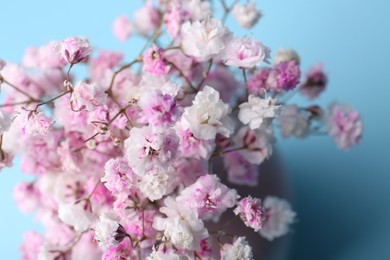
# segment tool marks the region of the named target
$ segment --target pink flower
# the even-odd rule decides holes
[[[23,241],[20,247],[21,255],[21,259],[24,260],[34,260],[38,259],[39,250],[44,243],[44,239],[41,234],[38,233],[34,231],[28,231],[23,234]]]
[[[300,58],[297,52],[293,49],[286,49],[280,48],[282,49],[278,49],[275,55],[274,60],[274,64],[277,64],[283,62],[295,61],[299,66],[300,62]]]
[[[131,244],[129,239],[125,239],[116,246],[112,246],[106,249],[102,257],[102,260],[113,260],[128,259],[132,259],[137,257],[137,251],[132,248]]]
[[[159,49],[154,45],[149,49],[145,52],[143,59],[143,71],[145,71],[157,76],[165,75],[169,72],[170,68],[167,63],[164,57],[163,56],[163,50]]]
[[[46,135],[51,129],[53,124],[53,120],[47,117],[42,113],[44,112],[38,112],[27,110],[22,108],[19,112],[19,114],[16,118],[16,124],[17,124],[21,127],[22,131],[23,134],[32,135]]]
[[[292,90],[298,85],[300,77],[300,70],[298,64],[293,60],[286,62],[281,62],[276,64],[270,73],[267,82],[269,86],[270,90],[277,92],[286,91]]]
[[[156,27],[157,27],[160,20],[160,14],[158,10],[154,7],[151,0],[147,0],[142,8],[141,8],[134,13],[134,25],[137,29],[138,33],[145,36],[154,31]]]
[[[15,200],[18,207],[21,211],[26,213],[35,211],[39,207],[40,203],[40,193],[36,186],[32,183],[31,183],[24,181],[19,183],[14,187],[13,196]]]
[[[241,153],[235,151],[233,152],[229,152],[225,154],[224,159],[224,164],[227,171],[228,177],[229,182],[236,184],[243,185],[247,185],[253,187],[257,186],[258,182],[258,173],[259,169],[256,165],[251,163],[247,160],[245,158]]]
[[[120,52],[116,52],[105,50],[99,51],[99,55],[95,58],[90,59],[90,63],[89,70],[94,80],[99,80],[103,79],[106,74],[108,74],[107,72],[119,65],[123,58],[124,54]]]
[[[132,26],[127,16],[123,15],[122,16],[118,16],[114,21],[113,26],[113,32],[117,39],[122,42],[129,38],[132,32]]]
[[[261,18],[262,14],[256,8],[256,3],[254,2],[248,2],[247,4],[243,5],[239,3],[235,4],[232,10],[232,14],[233,16],[241,27],[248,29],[254,26],[258,21]]]
[[[76,37],[72,37],[61,41],[54,48],[61,56],[64,60],[68,61],[71,64],[75,64],[80,62],[86,58],[91,54],[92,50],[88,40],[86,38]]]
[[[333,138],[340,149],[346,150],[359,143],[362,136],[363,128],[363,124],[361,120],[360,116],[358,112],[349,107],[337,104],[333,104],[330,108],[330,113],[328,119],[328,132]]]
[[[306,74],[304,82],[299,86],[300,93],[305,96],[310,100],[311,100],[317,97],[325,90],[328,80],[327,76],[323,70],[323,67],[321,63],[320,63],[311,67]]]
[[[50,41],[50,42],[43,46],[39,48],[31,47],[26,49],[25,55],[24,55],[22,63],[25,67],[32,68],[50,69],[51,68],[62,68],[66,64],[66,60],[63,59],[57,55],[52,55],[54,54],[53,49],[56,45],[58,43],[54,41]]]
[[[175,39],[179,34],[180,32],[180,28],[181,24],[183,24],[185,17],[189,15],[182,9],[182,7],[177,4],[171,4],[168,10],[165,12],[164,17],[164,23],[168,34],[171,39]]]
[[[210,174],[199,177],[197,181],[193,184],[184,189],[177,198],[178,202],[191,208],[197,210],[199,217],[205,220],[216,218],[218,218],[225,210],[234,206],[238,197],[236,190],[230,189],[228,187],[221,183],[219,178],[215,175],[208,175]]]
[[[108,160],[105,166],[105,174],[101,179],[104,184],[107,188],[109,190],[114,194],[118,194],[122,191],[128,191],[131,187],[131,186],[136,184],[136,177],[134,173],[128,164],[127,160],[124,158],[115,158]]]
[[[234,211],[235,214],[240,216],[240,218],[244,221],[245,225],[249,227],[254,229],[255,232],[259,231],[262,227],[264,225],[265,217],[265,212],[261,204],[261,200],[256,198],[251,198],[253,197],[249,196],[248,197],[241,199],[238,204],[236,209]]]
[[[271,68],[267,67],[263,67],[256,70],[256,71],[247,84],[247,87],[250,92],[255,95],[264,95],[268,89],[267,81],[270,73],[271,72]]]
[[[232,66],[240,68],[251,68],[258,65],[263,61],[267,63],[270,56],[270,49],[266,47],[260,42],[247,37],[241,38],[236,38],[228,44],[223,53],[223,58],[225,65]]]
[[[78,81],[73,90],[70,100],[73,104],[75,110],[80,110],[85,109],[89,111],[93,110],[98,106],[104,105],[107,100],[107,95],[104,90],[101,86],[95,83],[88,84],[81,81]]]

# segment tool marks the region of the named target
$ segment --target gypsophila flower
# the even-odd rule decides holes
[[[304,82],[299,86],[299,90],[301,94],[305,96],[310,100],[311,100],[319,96],[325,89],[328,82],[328,80],[327,76],[323,70],[323,67],[321,63],[317,64],[316,64],[309,68],[308,72],[306,73]]]
[[[15,123],[22,129],[22,133],[28,135],[46,135],[51,129],[53,124],[53,120],[45,116],[43,112],[37,112],[24,109],[20,109],[19,113],[15,119]]]
[[[264,208],[262,207],[261,200],[256,198],[253,198],[250,196],[247,197],[242,199],[238,202],[237,208],[234,211],[235,214],[240,216],[241,220],[242,219],[246,226],[253,228],[256,232],[260,230],[264,224],[266,217]]]
[[[251,94],[256,95],[264,95],[268,89],[267,81],[270,73],[272,69],[268,67],[263,67],[256,70],[256,71],[250,79],[247,84],[247,87]]]
[[[295,61],[299,66],[300,62],[300,58],[297,52],[293,49],[278,49],[275,55],[274,60],[274,64],[277,64],[281,62]]]
[[[332,136],[336,143],[339,148],[346,150],[359,143],[361,138],[363,129],[363,125],[358,112],[347,106],[340,105],[335,103],[330,106],[330,110],[327,125],[329,134]]]
[[[99,218],[99,221],[95,224],[94,231],[95,229],[95,234],[94,238],[98,243],[100,247],[104,250],[112,246],[116,246],[117,245],[124,239],[123,234],[119,234],[118,231],[120,228],[120,226],[117,220],[115,220],[115,216],[111,216],[113,215],[107,213],[103,213]],[[117,239],[118,234],[120,235],[120,239]]]
[[[88,205],[89,202],[85,201],[81,201],[77,203],[61,204],[59,205],[58,214],[59,217],[64,223],[74,227],[75,231],[80,233],[86,231],[92,224],[95,219],[95,217]]]
[[[247,2],[249,3],[243,5],[239,3],[237,3],[233,6],[232,13],[233,16],[240,26],[244,28],[248,29],[254,26],[262,16],[261,12],[260,11],[256,9],[256,3],[254,2]]]
[[[291,210],[290,204],[286,201],[273,196],[269,196],[264,199],[263,206],[265,210],[266,214],[266,219],[263,227],[259,231],[260,235],[270,241],[271,241],[288,233],[290,224],[294,223],[296,213]]]
[[[170,67],[163,56],[163,50],[159,49],[154,45],[152,47],[145,52],[143,59],[143,71],[145,71],[157,76],[166,75],[169,71]]]
[[[248,161],[241,153],[237,151],[232,151],[234,152],[229,152],[225,154],[224,159],[224,163],[226,171],[227,169],[228,180],[230,183],[242,185],[247,185],[253,187],[258,186],[258,176],[259,168],[254,164]]]
[[[248,96],[248,102],[243,103],[239,106],[240,110],[238,116],[239,120],[244,124],[248,124],[251,129],[256,129],[262,126],[268,126],[277,115],[278,111],[279,111],[280,105],[275,105],[277,104],[277,100],[270,97],[264,99],[262,98],[251,95]]]
[[[228,31],[222,24],[219,20],[212,18],[208,18],[201,21],[187,22],[182,25],[181,30],[182,39],[181,44],[182,49],[185,54],[196,58],[201,61],[205,61],[210,59],[221,52],[225,48],[227,39],[228,39],[229,35]]]
[[[105,174],[101,179],[104,184],[113,194],[117,194],[123,191],[129,190],[132,186],[136,184],[137,178],[132,169],[129,167],[128,162],[125,158],[115,158],[108,160],[105,166]]]
[[[72,37],[61,41],[54,48],[54,50],[58,52],[62,58],[71,64],[75,64],[80,62],[87,58],[91,53],[92,49],[90,45],[88,40],[86,38],[78,37]]]
[[[300,70],[298,64],[293,60],[284,62],[284,61],[274,64],[274,68],[271,71],[267,80],[267,84],[271,90],[276,92],[289,91],[293,89],[298,85],[300,76]]]
[[[245,238],[246,237],[238,237],[234,242],[233,244],[224,244],[222,248],[221,249],[221,260],[251,260],[253,259],[253,255],[251,246],[250,246]]]
[[[118,16],[114,21],[113,26],[113,32],[117,39],[122,42],[128,39],[132,32],[132,26],[127,16],[123,15],[122,16]]]
[[[97,106],[101,106],[105,104],[107,99],[107,95],[104,90],[101,86],[95,83],[88,84],[81,81],[78,81],[75,86],[72,93],[70,100],[72,103],[75,110],[80,110],[85,109],[90,111],[96,108]]]
[[[301,110],[295,105],[285,105],[281,110],[278,120],[280,122],[282,137],[286,138],[292,135],[300,138],[304,138],[309,134],[310,128],[309,114],[307,111]]]
[[[242,38],[236,38],[231,41],[226,47],[223,52],[222,56],[225,64],[229,66],[232,66],[240,68],[251,68],[258,65],[262,62],[268,63],[268,59],[270,58],[270,49],[266,47],[260,42],[247,37]]]

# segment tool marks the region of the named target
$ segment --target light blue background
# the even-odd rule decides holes
[[[365,123],[365,133],[361,145],[346,153],[338,150],[328,137],[314,137],[304,141],[289,140],[285,141],[280,140],[278,146],[295,193],[295,208],[298,212],[299,222],[294,229],[292,259],[390,259],[390,168],[388,164],[390,160],[390,121],[388,100],[390,96],[390,45],[389,24],[390,2],[385,0],[360,1],[356,0],[263,0],[257,2],[264,13],[263,20],[250,32],[274,50],[280,47],[293,47],[300,53],[303,69],[318,61],[323,61],[330,77],[329,90],[318,100],[321,105],[335,100],[348,102],[360,111]],[[7,60],[20,61],[27,46],[39,46],[53,39],[61,39],[71,36],[86,35],[97,48],[122,49],[130,57],[139,51],[141,42],[136,40],[121,44],[116,41],[111,32],[112,21],[118,15],[131,14],[133,9],[141,4],[141,0],[121,1],[54,1],[44,0],[26,1],[18,0],[8,1],[2,0],[0,6],[0,57]],[[14,206],[11,194],[13,186],[26,176],[21,175],[16,167],[0,173],[0,242],[1,259],[18,259],[18,249],[23,231],[34,228],[33,217],[22,215]],[[228,23],[237,34],[244,34],[230,17]]]

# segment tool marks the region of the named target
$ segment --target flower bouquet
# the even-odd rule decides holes
[[[293,136],[300,138],[320,134],[330,135],[341,149],[347,149],[358,143],[362,134],[362,124],[358,113],[348,106],[333,103],[327,111],[316,105],[305,107],[289,103],[292,95],[303,95],[312,101],[326,89],[328,78],[321,64],[314,65],[301,77],[299,54],[290,49],[278,50],[271,61],[271,50],[261,42],[248,36],[235,36],[224,24],[230,14],[242,28],[251,29],[262,16],[255,3],[242,1],[160,0],[155,3],[147,0],[143,7],[135,12],[132,21],[126,16],[120,16],[113,22],[113,31],[118,40],[125,41],[137,34],[145,39],[145,45],[132,60],[126,60],[121,52],[102,50],[95,54],[87,38],[73,37],[60,41],[53,41],[39,48],[28,48],[20,65],[0,61],[0,82],[4,97],[0,113],[0,168],[11,167],[15,156],[21,156],[21,170],[34,176],[33,182],[22,182],[15,187],[14,197],[21,212],[34,212],[44,228],[44,233],[26,232],[20,249],[24,259],[254,259],[252,248],[246,237],[230,232],[232,225],[240,221],[260,239],[273,240],[288,233],[297,215],[286,200],[272,195],[260,199],[254,195],[244,197],[230,186],[257,187],[262,163],[272,155],[276,130],[285,138]],[[76,74],[78,67],[87,67],[88,75]],[[215,14],[217,7],[223,10],[222,18]]]

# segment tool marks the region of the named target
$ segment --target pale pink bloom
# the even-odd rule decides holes
[[[160,20],[160,14],[158,10],[154,7],[151,0],[147,0],[142,8],[138,9],[134,14],[134,25],[137,29],[138,33],[145,36],[153,32],[158,25],[158,24]]]
[[[72,251],[71,259],[83,259],[87,260],[98,259],[102,259],[102,253],[97,244],[94,240],[94,232],[92,231],[88,231],[81,236],[79,240],[73,247],[71,251]]]
[[[54,109],[53,113],[57,123],[63,126],[65,133],[76,132],[85,133],[89,133],[93,128],[88,123],[88,118],[89,114],[88,111],[84,110],[77,112],[72,111],[69,96],[61,98],[55,102]]]
[[[301,94],[305,96],[310,100],[311,100],[319,96],[325,89],[328,82],[328,78],[324,71],[323,72],[323,67],[321,63],[317,64],[316,64],[309,68],[308,72],[306,73],[304,82],[299,86],[299,90]]]
[[[20,211],[25,212],[25,213],[32,212],[38,209],[40,205],[40,193],[36,186],[32,183],[26,182],[27,181],[22,181],[15,186],[13,192],[13,196]]]
[[[270,125],[275,117],[276,117],[280,109],[280,105],[277,105],[278,100],[271,97],[266,98],[262,98],[251,95],[248,96],[248,102],[243,103],[239,106],[240,110],[239,109],[238,119],[244,124],[249,126],[252,130],[262,127]]]
[[[62,68],[66,63],[66,61],[57,55],[54,55],[53,49],[58,43],[55,41],[51,41],[43,46],[39,48],[31,47],[26,49],[23,59],[22,63],[24,67],[31,68],[39,68],[43,69],[56,68]]]
[[[226,65],[241,68],[250,68],[254,67],[258,65],[262,62],[268,63],[268,59],[270,58],[270,49],[266,47],[260,42],[247,37],[242,38],[236,38],[231,41],[226,47],[223,52],[222,57],[223,60]]]
[[[138,120],[139,123],[148,123],[153,126],[165,126],[173,124],[177,120],[179,116],[179,112],[177,104],[175,99],[171,96],[167,94],[162,94],[160,90],[154,90],[150,91],[146,91],[142,93],[141,97],[138,102],[138,105],[141,109]]]
[[[113,210],[119,217],[127,219],[130,216],[134,214],[134,209],[136,204],[133,198],[137,198],[142,197],[140,192],[137,187],[132,187],[129,191],[120,193],[121,194],[117,194],[116,199],[113,204],[112,206]]]
[[[182,38],[181,45],[183,52],[187,55],[192,56],[196,58],[200,61],[205,61],[210,59],[221,52],[226,46],[226,41],[229,36],[229,32],[222,24],[219,20],[212,18],[208,18],[201,21],[187,22],[182,25],[181,30],[181,34]]]
[[[172,167],[176,170],[175,175],[176,181],[175,181],[177,185],[180,190],[184,187],[186,187],[192,184],[202,175],[206,172],[206,165],[204,161],[205,160],[200,160],[190,157],[191,158],[179,157],[175,162]]]
[[[75,86],[72,93],[70,100],[72,102],[74,110],[80,110],[85,109],[89,111],[94,110],[97,106],[101,106],[106,104],[107,100],[107,95],[105,92],[103,87],[95,83],[88,84],[81,81],[78,81]]]
[[[103,213],[99,218],[94,227],[95,233],[94,239],[98,242],[100,248],[104,250],[112,246],[117,246],[125,237],[125,233],[124,229],[120,225],[116,217],[111,214],[107,213]]]
[[[222,248],[221,249],[221,260],[252,260],[253,258],[252,248],[248,243],[245,237],[239,237],[232,243],[234,244],[224,244]]]
[[[227,188],[228,187],[221,183],[219,178],[215,175],[211,175],[207,174],[198,178],[198,180],[193,184],[184,189],[176,199],[178,203],[185,205],[190,208],[197,210],[199,217],[203,219],[203,220],[216,219],[224,212],[229,208],[234,206],[238,197],[236,190]]]
[[[247,197],[242,199],[238,202],[237,208],[234,211],[235,215],[239,215],[245,224],[247,226],[251,228],[256,232],[260,230],[264,224],[265,220],[265,212],[263,206],[262,208],[261,200],[256,198],[253,198],[250,196]]]
[[[127,159],[123,158],[113,158],[106,162],[105,167],[105,171],[104,175],[101,179],[104,184],[113,194],[117,194],[123,191],[128,191],[132,186],[136,184],[137,178],[132,170],[128,164]]]
[[[167,197],[164,201],[165,207],[160,207],[160,212],[166,215],[166,218],[155,216],[153,224],[153,228],[159,231],[163,231],[165,238],[173,244],[176,248],[191,250],[195,250],[200,249],[201,241],[209,236],[208,232],[204,225],[203,221],[198,218],[197,212],[176,201],[171,197]]]
[[[158,210],[150,209],[144,209],[143,212],[139,208],[133,212],[135,213],[127,216],[124,226],[127,233],[133,238],[141,240],[145,236],[149,240],[144,243],[150,243],[154,244],[155,240],[154,239],[157,233],[157,231],[152,227],[155,216],[158,214]]]
[[[32,75],[31,76],[30,81],[31,79],[31,87],[35,89],[40,93],[41,97],[46,96],[50,97],[58,95],[62,90],[64,80],[66,79],[66,75],[62,69],[56,68],[51,68],[47,69],[43,69],[41,73]]]
[[[69,173],[64,174],[60,174],[53,182],[56,188],[53,195],[54,198],[58,204],[69,204],[74,203],[82,199],[88,195],[88,191],[86,189],[86,176],[81,174]]]
[[[150,90],[156,90],[156,89],[161,91],[163,95],[169,95],[173,97],[175,97],[178,93],[181,87],[181,86],[174,82],[170,80],[168,76],[162,75],[163,76],[158,76],[148,73],[144,73],[140,82],[139,83],[139,88],[137,93],[133,96],[135,99],[139,99],[141,95],[141,91],[146,92]]]
[[[60,55],[63,59],[71,64],[75,64],[80,62],[85,59],[91,54],[92,50],[92,49],[89,42],[86,38],[78,37],[72,37],[61,41],[55,47],[54,45],[54,50],[60,54]]]
[[[89,64],[89,70],[94,80],[99,80],[103,79],[107,72],[119,65],[123,58],[123,53],[119,52],[115,52],[107,50],[102,50],[96,58],[91,58]],[[112,77],[111,75],[110,79],[110,81]],[[108,81],[107,86],[109,83]]]
[[[202,91],[199,91],[195,97],[192,106],[185,108],[182,120],[182,126],[189,129],[194,135],[196,137],[201,139],[210,140],[214,139],[217,133],[219,133],[225,136],[230,136],[233,130],[232,124],[228,117],[231,109],[228,104],[223,103],[220,98],[219,92],[209,86],[205,86]]]
[[[45,116],[43,112],[38,112],[27,110],[23,108],[19,110],[19,114],[17,116],[15,120],[15,124],[20,125],[18,126],[22,129],[22,133],[28,135],[45,135],[51,130],[53,125],[53,121],[52,119]]]
[[[302,110],[297,107],[297,105],[285,105],[282,109],[278,119],[280,123],[281,129],[281,133],[284,138],[286,138],[293,135],[299,138],[304,138],[309,134],[310,130],[310,114],[306,110]]]
[[[166,248],[162,246],[161,245],[157,251],[155,246],[153,246],[152,252],[148,257],[147,255],[146,260],[188,260],[188,257],[180,254],[179,253],[178,251],[173,249],[174,248]]]
[[[202,20],[206,19],[211,15],[211,11],[210,4],[208,1],[198,0],[188,0],[184,1],[179,1],[183,6],[184,10],[189,13],[190,19],[192,21]]]
[[[248,90],[254,95],[264,95],[268,89],[267,81],[270,73],[272,69],[268,67],[263,67],[256,70],[256,71],[248,82],[247,85]]]
[[[6,65],[7,65],[6,61],[5,61],[2,59],[0,59],[0,70],[1,72]]]
[[[62,222],[73,227],[77,233],[81,233],[89,229],[92,225],[95,220],[95,215],[90,211],[92,211],[91,207],[90,202],[84,201],[77,202],[79,203],[60,204],[58,210],[58,216]]]
[[[164,23],[168,34],[171,39],[174,40],[179,35],[181,26],[183,24],[185,19],[188,15],[186,11],[178,4],[171,4],[168,9],[164,14]]]
[[[239,148],[244,148],[237,151],[243,156],[243,157],[251,163],[255,164],[260,165],[263,161],[271,156],[273,151],[272,146],[275,141],[272,128],[271,127],[263,128],[252,130],[246,127],[242,127],[235,136],[234,141],[238,149]]]
[[[34,260],[38,259],[39,250],[42,245],[43,245],[44,241],[44,239],[42,235],[34,231],[28,231],[23,234],[23,241],[20,247],[21,255],[21,259],[24,260]]]
[[[267,82],[268,87],[269,86],[270,90],[277,92],[285,91],[289,91],[293,89],[298,85],[300,77],[300,72],[299,65],[293,60],[285,62],[281,62],[274,65],[274,67],[270,73]]]
[[[286,201],[282,199],[273,196],[269,196],[264,199],[263,205],[266,212],[266,220],[263,227],[259,231],[260,235],[270,241],[271,241],[288,233],[289,231],[289,226],[295,221],[296,214],[291,208],[290,204]]]
[[[257,186],[258,182],[258,175],[259,169],[256,164],[251,163],[247,160],[245,158],[242,154],[237,151],[232,151],[234,152],[229,152],[224,155],[224,164],[227,171],[228,177],[228,181],[234,184],[247,185],[253,187]]]
[[[143,70],[152,74],[158,76],[164,75],[168,73],[170,69],[170,67],[167,63],[164,57],[164,51],[160,49],[156,48],[158,47],[154,45],[152,47],[145,52],[143,59]]]
[[[335,103],[330,106],[330,110],[328,118],[327,126],[329,135],[333,137],[337,145],[341,149],[346,150],[350,148],[359,143],[362,136],[363,129],[363,125],[362,121],[358,112],[349,107],[344,105],[340,105]]]
[[[148,126],[140,128],[131,128],[129,138],[124,141],[125,147],[125,155],[129,163],[129,165],[137,175],[142,176],[148,171],[159,166],[164,168],[170,165],[175,160],[178,153],[177,148],[178,150],[179,140],[175,133],[170,131],[166,131],[163,133],[154,133],[152,127]]]
[[[119,16],[114,20],[113,25],[113,32],[117,39],[122,42],[128,39],[132,32],[132,26],[127,16],[123,15],[121,16]]]
[[[113,260],[132,259],[136,259],[137,257],[137,253],[138,249],[134,250],[131,245],[131,243],[129,239],[124,239],[124,240],[120,242],[117,246],[112,246],[106,249],[101,259],[104,260]]]
[[[300,58],[297,52],[293,49],[285,49],[281,48],[283,49],[278,49],[275,55],[274,60],[274,64],[277,64],[283,62],[295,61],[299,66],[300,62]]]
[[[260,11],[256,9],[256,3],[254,2],[249,2],[244,5],[237,3],[234,6],[232,10],[232,14],[235,19],[241,27],[248,29],[254,26],[262,16],[261,12]]]
[[[180,121],[176,126],[176,134],[178,135],[180,142],[179,148],[182,155],[189,158],[195,158],[199,159],[201,158],[208,159],[213,151],[215,147],[215,142],[212,140],[206,140],[198,138],[187,128],[183,127]]]

